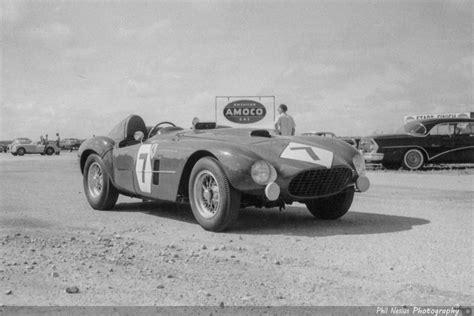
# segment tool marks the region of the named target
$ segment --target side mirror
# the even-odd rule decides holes
[[[142,131],[136,131],[134,134],[134,138],[137,142],[138,141],[142,142],[144,138],[145,135],[144,134]]]

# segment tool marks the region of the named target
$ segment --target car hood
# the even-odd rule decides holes
[[[257,136],[251,136],[265,134],[265,131],[259,130],[231,128],[233,129],[223,129],[189,132],[181,134],[183,138],[195,140],[198,139],[205,140],[220,141],[244,148],[252,151],[271,163],[280,164],[284,160],[293,164],[298,163],[300,167],[307,168],[330,167],[332,166],[352,164],[352,158],[359,152],[344,141],[325,137],[303,136],[295,137],[273,136],[267,135],[267,137]],[[321,161],[330,156],[332,161],[330,165],[320,164]]]
[[[372,138],[375,140],[382,140],[403,139],[410,139],[424,137],[422,136],[414,136],[407,134],[401,133],[397,133],[399,134],[390,134],[374,135],[368,136],[363,138]]]

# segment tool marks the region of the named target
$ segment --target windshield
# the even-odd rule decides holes
[[[410,121],[405,124],[403,128],[405,133],[406,133],[413,136],[425,136],[426,132],[426,128],[421,122],[417,121]]]

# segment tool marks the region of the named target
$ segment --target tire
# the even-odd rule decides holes
[[[189,184],[189,195],[192,211],[198,223],[206,230],[217,232],[223,231],[231,226],[237,219],[240,207],[241,194],[231,186],[221,167],[215,159],[208,157],[203,157],[196,163],[191,172]]]
[[[26,150],[24,148],[20,148],[18,149],[16,154],[20,156],[23,156],[26,152]]]
[[[50,147],[48,147],[45,152],[46,154],[50,156],[54,154],[55,150],[54,152],[54,148]]]
[[[311,200],[305,203],[308,209],[313,216],[318,219],[329,220],[334,220],[339,218],[346,214],[350,208],[353,201],[355,191],[352,189],[347,190],[333,196]]]
[[[85,193],[88,201],[92,208],[98,210],[108,210],[114,207],[118,198],[119,194],[115,187],[111,183],[109,176],[106,171],[105,165],[102,159],[97,154],[91,154],[86,161],[83,176],[83,184]]]
[[[418,149],[412,149],[414,148],[410,149],[405,153],[403,157],[402,164],[403,168],[407,169],[408,170],[417,170],[421,168],[424,164],[424,156],[422,152]]]

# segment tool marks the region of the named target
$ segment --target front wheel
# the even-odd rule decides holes
[[[192,170],[189,183],[189,191],[191,207],[195,218],[202,227],[207,230],[217,232],[222,231],[231,226],[237,219],[240,206],[241,195],[238,191],[232,188],[226,176],[218,163],[215,159],[208,157],[204,157],[198,161]]]
[[[26,152],[27,151],[23,148],[19,148],[17,151],[17,153],[19,156],[23,156]]]
[[[112,209],[115,205],[119,194],[115,187],[112,184],[106,170],[103,160],[97,154],[91,154],[86,161],[83,176],[83,184],[85,193],[89,203],[95,210],[105,210]]]
[[[405,169],[412,170],[417,170],[421,168],[423,166],[424,162],[424,157],[422,152],[418,149],[409,149],[404,155],[403,159],[402,164]]]
[[[54,149],[52,147],[48,147],[46,150],[46,154],[50,156],[54,153]]]
[[[333,220],[337,219],[341,217],[347,213],[353,201],[354,195],[354,189],[347,189],[347,190],[333,196],[311,200],[305,203],[308,209],[315,218],[327,220]]]

